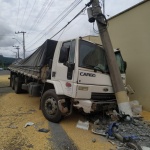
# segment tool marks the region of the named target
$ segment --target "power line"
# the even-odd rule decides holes
[[[50,30],[52,30],[65,18],[66,18],[67,15],[68,17],[68,13],[69,15],[71,11],[72,13],[72,9],[73,10],[80,4],[82,0],[79,0],[77,4],[74,4],[76,5],[72,8],[60,19]]]
[[[21,28],[22,22],[23,22],[26,11],[28,4],[29,0],[28,0],[26,4],[25,10],[23,15],[22,20],[20,26]]]
[[[91,4],[92,0],[87,4],[86,4],[84,8],[73,18],[62,28],[54,35],[49,39],[51,39],[57,35],[58,34],[64,29],[74,20],[87,8],[85,7],[89,7]],[[37,42],[37,41],[36,40],[36,42]]]
[[[17,29],[18,19],[20,7],[20,0],[19,1],[17,14],[16,27]]]
[[[70,20],[72,21],[70,21],[61,29],[54,35],[49,39],[52,39],[54,37],[64,29],[74,20],[84,11],[85,8],[86,10],[87,4],[73,19]]]
[[[41,30],[43,31],[39,33],[36,37],[37,37],[45,30],[47,30],[47,32],[51,31],[65,18],[71,11],[72,13],[72,9],[73,10],[80,4],[82,0],[80,0],[75,4],[74,5],[71,9],[70,7],[70,10],[67,11],[61,19],[60,17],[60,21],[59,19],[50,29],[46,29],[51,25],[49,25],[43,30]],[[46,34],[46,31],[40,38],[31,45],[28,47],[28,48],[35,44],[36,43],[43,38]],[[29,44],[30,44],[30,43],[29,42]]]
[[[98,32],[94,27],[94,22],[93,24],[93,31],[97,34],[99,34],[99,30]]]
[[[41,9],[40,10],[38,14],[34,20],[32,25],[29,30],[27,34],[33,29],[33,26],[34,28],[36,24],[40,15],[41,15],[43,11],[46,6],[45,5],[47,4],[47,0],[45,0],[44,4],[43,4]]]
[[[35,49],[27,51],[25,52],[31,52],[39,48],[35,48]]]
[[[55,22],[67,11],[72,7],[75,5],[76,0],[68,6],[55,20],[54,22]],[[50,25],[49,25],[39,33],[36,37],[37,38],[43,31],[47,29]],[[32,42],[28,43],[27,44],[27,45],[31,43]],[[80,1],[82,0],[78,0],[78,2]]]
[[[66,11],[68,11],[68,9],[70,9],[70,7],[74,6],[75,1],[76,2],[76,0],[70,4],[55,20],[54,22],[56,22],[58,18],[59,19],[59,17],[61,17]],[[36,39],[43,31],[46,30],[46,28],[48,28],[49,27],[49,25],[45,28],[44,30],[42,30],[42,32],[39,33],[39,34],[36,36]],[[28,32],[33,28],[33,26],[29,30]],[[35,24],[36,22],[34,23],[34,27],[35,27]],[[30,43],[27,43],[27,45],[30,44],[31,42]],[[44,3],[46,5],[46,3]],[[28,33],[27,34],[28,35]],[[43,5],[44,6],[44,5]],[[37,19],[38,19],[38,18]],[[37,21],[37,20],[36,20]]]
[[[19,32],[20,31],[14,33],[17,34],[21,34],[19,33],[23,34],[23,57],[25,60],[25,33],[27,33],[23,31]]]
[[[23,28],[26,26],[27,22],[28,21],[30,17],[34,7],[36,3],[36,0],[35,0],[32,7],[27,19],[26,20]]]
[[[57,40],[61,39],[60,38],[63,34],[66,28],[64,28],[64,29]]]
[[[45,9],[41,15],[41,16],[38,21],[36,26],[34,27],[36,28],[38,24],[39,26],[39,22],[40,24],[41,22],[44,18],[49,10],[49,9],[52,5],[54,1],[55,0],[51,0],[47,6],[47,8],[45,8]]]
[[[38,28],[37,27],[39,24],[44,18],[49,9],[52,5],[54,1],[53,0],[49,1],[49,3],[44,7],[46,8],[42,10],[44,11],[42,12],[37,20],[36,24],[35,24],[34,28]]]

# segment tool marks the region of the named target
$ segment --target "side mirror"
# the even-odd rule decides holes
[[[75,63],[70,63],[67,62],[63,64],[68,67],[67,75],[67,79],[70,80],[71,80],[73,75],[73,71],[75,67]]]
[[[59,62],[62,63],[64,63],[68,61],[69,51],[70,48],[62,47],[62,48],[60,52]]]
[[[72,63],[66,62],[62,64],[66,66],[67,66],[69,70],[74,70],[75,66],[75,63]]]

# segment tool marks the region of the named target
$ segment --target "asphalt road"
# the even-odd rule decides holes
[[[10,73],[10,71],[8,70],[0,70],[0,75],[9,75]]]
[[[53,123],[47,121],[44,117],[42,113],[39,109],[39,97],[33,97],[26,93],[22,94],[15,94],[13,90],[9,86],[9,70],[0,71],[0,140],[0,149],[7,150],[24,150],[28,149],[47,150],[78,150],[76,149],[83,150],[109,150],[113,147],[106,138],[98,135],[96,135],[91,132],[92,124],[90,126],[89,130],[83,130],[75,127],[79,120],[86,121],[88,120],[82,116],[78,113],[74,112],[71,116],[66,117],[58,124]],[[47,134],[38,132],[37,128],[45,128],[51,130]],[[24,128],[24,126],[28,121],[34,122],[34,126],[30,127]]]
[[[45,145],[44,147],[45,150],[77,150],[77,148],[74,143],[69,137],[60,124],[52,123],[53,122],[48,122],[43,116],[40,110],[38,110],[39,106],[38,101],[39,103],[39,98],[35,98],[37,102],[31,105],[35,107],[33,112],[28,114],[25,110],[23,111],[23,106],[22,108],[24,102],[26,104],[26,108],[29,109],[30,107],[33,109],[29,103],[28,104],[26,103],[27,99],[32,103],[33,99],[31,102],[29,99],[28,94],[23,95],[19,95],[15,94],[11,87],[9,87],[9,81],[8,79],[10,71],[6,70],[2,70],[4,71],[0,71],[0,121],[1,119],[0,126],[0,133],[4,133],[0,135],[0,139],[3,138],[4,140],[0,142],[0,149],[7,150],[11,150],[18,149],[16,150],[27,149],[34,149],[39,144],[40,145]],[[34,118],[37,118],[37,123],[35,123],[35,127],[37,128],[43,121],[48,123],[48,127],[51,131],[50,135],[46,137],[37,144],[32,141],[34,140],[30,140],[30,143],[26,144],[26,143],[21,141],[28,141],[29,139],[27,135],[26,137],[26,131],[19,131],[19,130],[23,128],[19,126],[20,121],[18,116],[22,114],[21,118],[27,122],[28,118],[26,121],[26,113],[28,116],[33,114],[31,113],[35,113],[35,116],[37,111],[39,111],[40,113],[40,117],[38,114],[36,117],[32,118],[35,122]],[[38,136],[38,132],[34,132],[32,128],[32,131],[30,131],[30,134],[36,135],[37,138]],[[13,124],[13,125],[14,126],[15,123],[15,127],[13,127],[14,132],[12,130],[9,126]],[[23,112],[21,114],[19,109],[19,111],[17,111],[17,110],[19,106]],[[19,133],[21,137],[18,140],[17,136]],[[14,105],[14,107],[10,106],[13,101]],[[9,100],[11,96],[11,103],[9,103]],[[40,118],[41,117],[42,119],[43,120],[39,120],[37,116]],[[10,130],[8,135],[6,135],[8,131],[9,130]],[[39,150],[44,148],[41,147],[42,148],[40,148],[39,146]],[[10,108],[12,110],[9,112]],[[7,118],[9,115],[9,119]],[[20,98],[17,97],[19,96]],[[6,111],[7,113],[4,112]]]

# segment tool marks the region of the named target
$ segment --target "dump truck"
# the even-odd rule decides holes
[[[71,114],[74,107],[81,111],[85,113],[95,113],[106,110],[110,110],[117,109],[117,104],[116,99],[111,81],[104,48],[100,45],[84,39],[80,37],[80,38],[65,41],[61,41],[47,40],[32,54],[28,57],[20,61],[14,63],[9,66],[10,74],[10,86],[14,89],[15,93],[19,94],[26,91],[31,95],[40,97],[40,107],[46,119],[53,122],[59,122],[63,116],[67,116]],[[126,63],[122,58],[120,50],[116,49],[114,51],[116,59],[121,75],[124,85],[125,85],[126,75],[125,77],[126,67]]]

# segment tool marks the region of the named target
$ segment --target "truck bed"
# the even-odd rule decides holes
[[[48,68],[49,61],[53,59],[54,54],[57,43],[57,41],[47,39],[40,47],[39,46],[35,52],[26,58],[22,60],[19,60],[13,63],[8,67],[11,72],[16,72],[14,73],[20,74],[37,79],[41,79],[41,81],[44,77],[45,79],[45,75]]]

